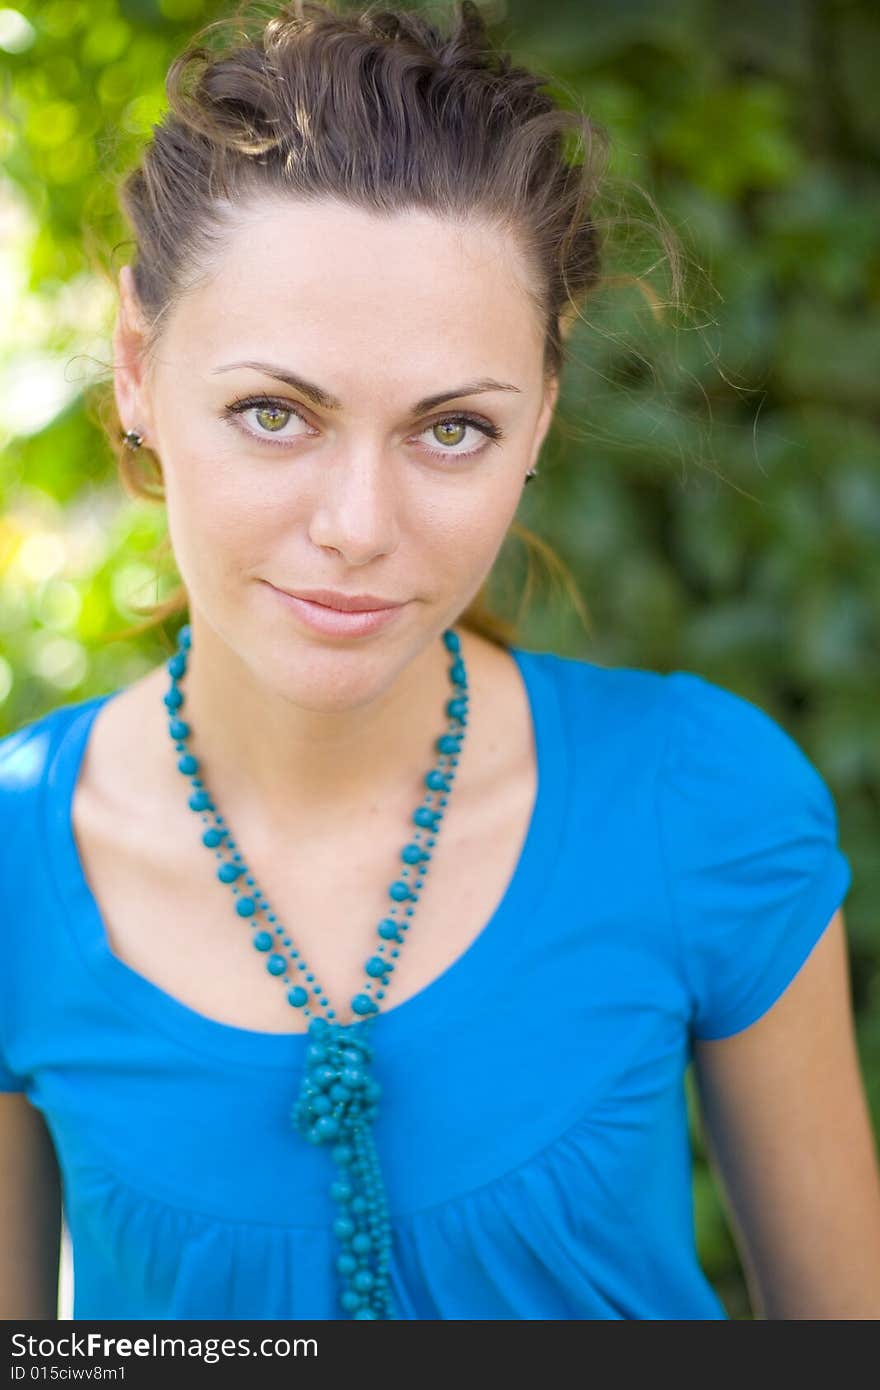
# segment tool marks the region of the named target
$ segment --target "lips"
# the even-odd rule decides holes
[[[280,590],[293,597],[341,612],[358,612],[377,611],[402,606],[398,601],[368,593],[357,595],[349,595],[339,592],[321,589],[298,591]]]
[[[267,590],[310,631],[333,637],[354,637],[365,636],[393,622],[409,605],[405,603],[370,609],[344,611],[323,603],[306,599],[266,583]]]

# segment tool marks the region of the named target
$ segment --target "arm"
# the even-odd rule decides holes
[[[55,1149],[41,1112],[31,1105],[23,1093],[1,1093],[0,1098],[0,1286],[0,1320],[58,1320],[58,1285],[61,1232],[61,1182]]]
[[[755,1315],[764,1319],[880,1319],[880,1173],[859,1064],[852,1013],[844,918],[839,909],[803,966],[776,1003],[752,1025],[727,1038],[694,1042],[695,1078],[707,1151],[725,1197]]]

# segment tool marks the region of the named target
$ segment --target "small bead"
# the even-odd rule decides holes
[[[398,880],[391,884],[389,888],[389,896],[395,901],[403,901],[407,899],[411,896],[411,891],[409,885],[402,880]]]
[[[366,1305],[358,1308],[352,1316],[357,1320],[377,1320],[377,1314]]]
[[[270,950],[273,942],[273,937],[268,931],[260,931],[254,936],[252,944],[254,948],[262,952]]]
[[[176,688],[171,688],[163,697],[163,701],[170,710],[176,710],[183,702],[183,694]]]
[[[306,1004],[308,1000],[308,993],[300,986],[295,986],[288,991],[287,997],[290,1004],[298,1008]]]
[[[195,792],[189,797],[188,801],[189,807],[195,811],[201,811],[211,808],[211,801],[208,792],[204,790],[200,790]]]
[[[362,1015],[374,1012],[376,1008],[374,1001],[365,994],[361,993],[353,997],[351,1004],[355,1013]]]
[[[458,653],[460,650],[460,640],[458,634],[452,629],[447,629],[443,635],[443,640],[447,650],[453,653]]]
[[[172,738],[176,741],[181,741],[188,737],[190,730],[190,726],[184,721],[174,717],[169,724],[169,731]]]
[[[437,770],[433,770],[424,777],[424,782],[427,787],[432,790],[446,791],[450,789],[450,785],[443,773]]]
[[[230,862],[226,862],[221,865],[217,872],[217,876],[220,881],[227,883],[234,882],[240,875],[242,871],[240,867]]]
[[[185,675],[187,662],[185,653],[178,652],[166,662],[166,668],[176,680]]]
[[[286,968],[286,962],[284,957],[279,954],[274,954],[266,961],[266,968],[274,977],[283,974]]]
[[[333,1221],[332,1228],[334,1234],[340,1240],[348,1242],[354,1234],[356,1230],[355,1222],[348,1216],[339,1216]]]
[[[380,937],[385,940],[390,940],[401,941],[400,930],[400,924],[392,919],[389,918],[382,921],[377,930]]]
[[[356,1272],[352,1279],[352,1286],[357,1290],[361,1292],[369,1291],[373,1286],[375,1281],[373,1273],[366,1269],[361,1269]]]
[[[378,956],[373,956],[366,962],[366,973],[372,977],[380,977],[389,972],[394,968],[390,961]]]
[[[191,626],[188,622],[179,629],[177,640],[179,646],[187,651],[191,646]]]
[[[202,835],[202,841],[205,846],[212,848],[220,844],[225,834],[225,832],[216,828],[210,828]]]
[[[244,917],[253,915],[255,908],[255,904],[253,899],[249,897],[240,897],[236,904],[236,910],[239,915]]]

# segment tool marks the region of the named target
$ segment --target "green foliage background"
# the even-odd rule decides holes
[[[522,643],[609,664],[695,670],[762,706],[792,734],[828,780],[838,807],[841,841],[854,870],[847,912],[858,1036],[875,1131],[880,1130],[880,874],[880,468],[877,387],[880,340],[879,13],[869,0],[740,0],[734,5],[698,0],[513,0],[496,6],[497,36],[523,61],[545,70],[612,135],[611,175],[646,190],[677,233],[688,263],[687,316],[658,323],[637,284],[602,291],[576,329],[556,425],[544,448],[539,480],[524,492],[520,518],[564,556],[590,612],[587,631],[563,592],[539,586],[522,625]],[[153,552],[164,527],[161,510],[123,496],[104,436],[84,407],[83,388],[109,371],[115,273],[128,257],[114,187],[163,111],[163,79],[169,61],[198,26],[228,9],[204,0],[39,0],[0,15],[3,106],[0,183],[0,396],[0,733],[55,707],[131,681],[171,651],[161,630],[129,642],[105,639],[173,587],[174,573],[158,573]],[[721,1196],[705,1159],[689,1073],[699,1250],[704,1266],[734,1319],[753,1315]],[[613,252],[615,268],[644,276],[662,299],[667,268],[651,201],[633,194]],[[499,605],[523,588],[523,557],[515,545],[499,561]]]

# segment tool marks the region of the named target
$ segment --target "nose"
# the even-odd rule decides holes
[[[309,524],[309,537],[317,547],[337,550],[350,565],[363,565],[376,556],[393,552],[399,541],[399,499],[396,492],[396,481],[389,459],[377,448],[359,450],[333,462],[325,461]]]

